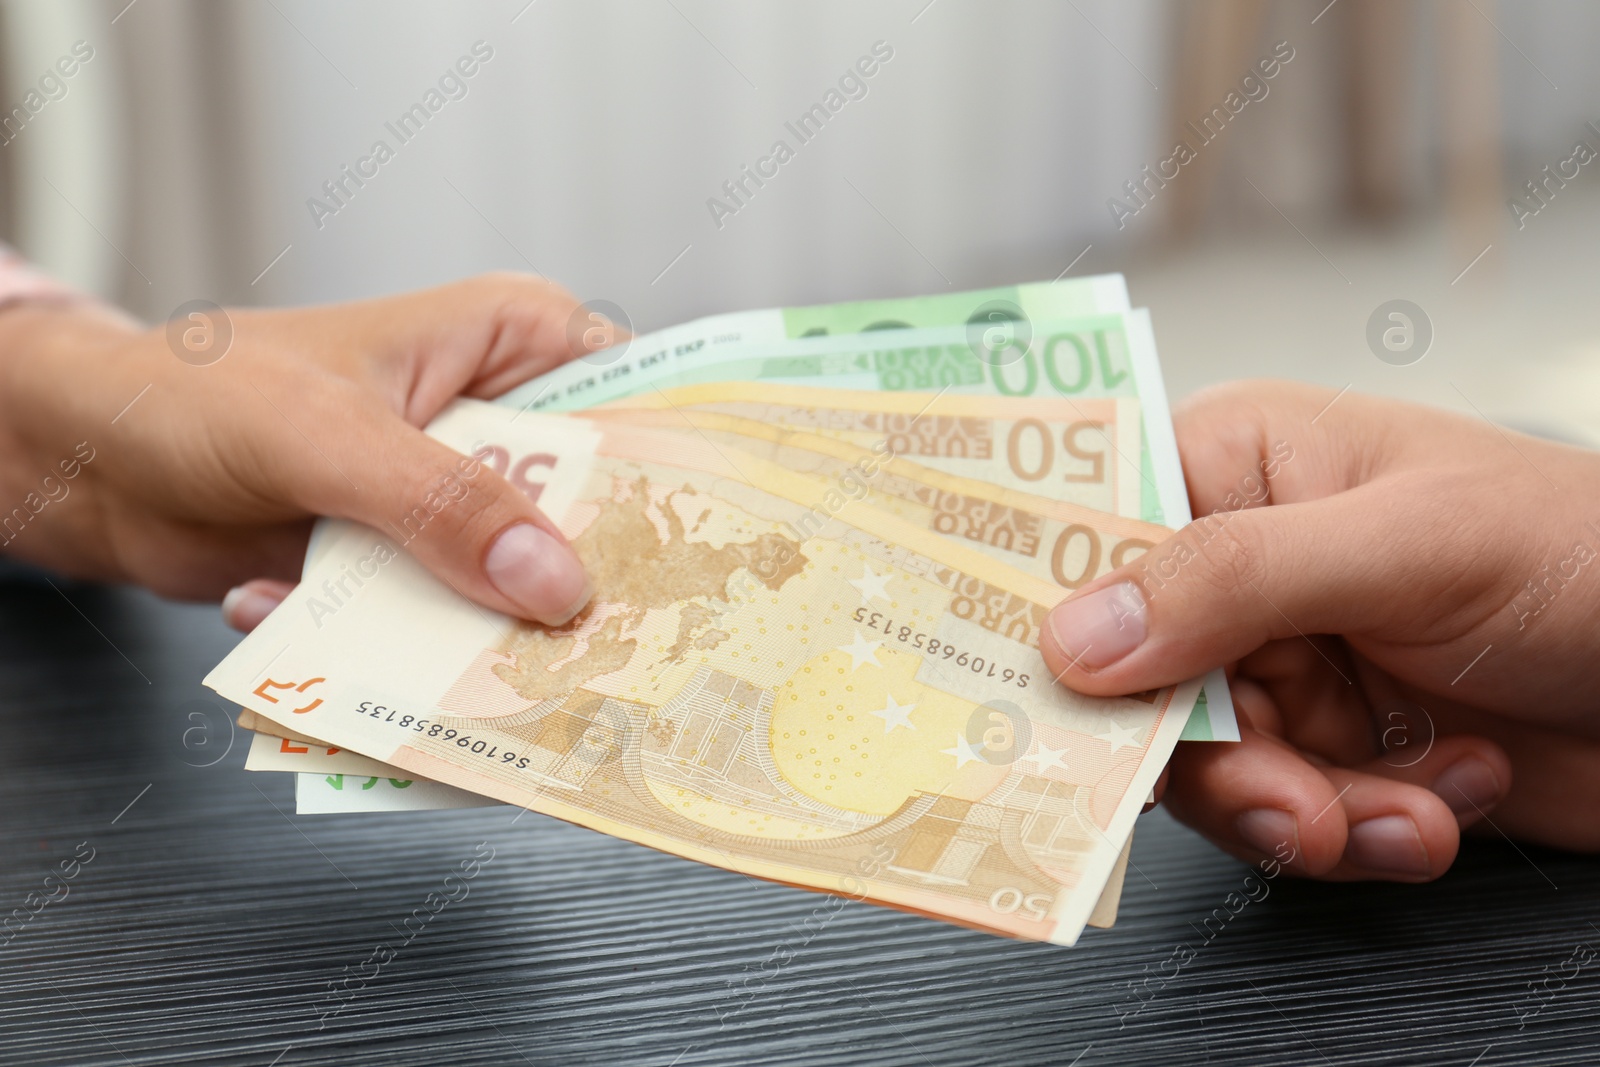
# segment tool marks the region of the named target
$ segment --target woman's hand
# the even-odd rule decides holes
[[[1204,392],[1178,412],[1175,425],[1197,521],[1135,562],[1090,584],[1052,611],[1043,652],[1062,682],[1085,693],[1110,695],[1167,685],[1227,662],[1244,742],[1179,745],[1164,798],[1175,815],[1236,856],[1256,861],[1288,841],[1299,873],[1335,879],[1428,880],[1446,871],[1457,853],[1460,829],[1476,826],[1533,842],[1578,849],[1600,849],[1600,454],[1513,434],[1476,419],[1403,403],[1281,383],[1245,383]]]
[[[333,306],[277,311],[231,310],[232,344],[218,361],[199,366],[176,357],[163,326],[143,331],[89,305],[31,304],[0,311],[0,551],[68,574],[142,584],[171,597],[215,599],[230,589],[229,620],[247,630],[276,605],[299,573],[312,515],[350,518],[395,534],[424,565],[463,594],[489,608],[553,625],[565,622],[591,595],[581,565],[560,533],[520,491],[482,464],[470,464],[419,430],[456,396],[490,398],[585,351],[569,344],[567,326],[577,302],[555,286],[523,276],[499,273],[404,296]]]

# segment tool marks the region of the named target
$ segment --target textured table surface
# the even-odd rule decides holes
[[[534,815],[496,809],[420,814],[295,817],[289,779],[243,772],[244,745],[198,680],[232,643],[213,609],[168,606],[140,594],[80,587],[0,586],[0,916],[15,915],[0,935],[0,1064],[639,1064],[1121,1064],[1600,1063],[1600,861],[1494,841],[1473,842],[1448,878],[1424,887],[1306,885],[1279,879],[1264,899],[1239,906],[1247,870],[1158,813],[1140,821],[1120,922],[1067,950],[1009,941],[859,903],[819,908],[825,898],[697,865]],[[463,862],[489,854],[466,891],[422,925],[405,923]]]

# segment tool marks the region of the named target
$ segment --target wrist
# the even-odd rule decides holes
[[[23,300],[0,308],[0,552],[36,557],[44,546],[38,532],[24,538],[24,529],[55,518],[53,504],[78,484],[115,412],[100,411],[121,391],[116,385],[123,377],[114,354],[138,333],[132,322],[118,312],[86,299]]]
[[[0,306],[0,429],[26,432],[30,426],[68,414],[60,408],[60,400],[101,391],[111,351],[141,333],[141,328],[122,312],[90,300],[36,300]]]

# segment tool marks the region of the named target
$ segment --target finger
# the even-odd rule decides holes
[[[405,416],[415,425],[424,424],[457,394],[488,399],[626,334],[601,316],[594,320],[570,292],[542,278],[510,272],[487,274],[427,290],[327,308],[304,315],[296,327],[313,336],[319,350],[330,350],[340,345],[367,361],[385,384],[398,384],[403,391]]]
[[[324,442],[313,453],[307,441],[285,440],[284,455],[277,458],[277,476],[286,482],[286,495],[308,511],[357,520],[393,539],[460,594],[497,611],[557,627],[568,621],[589,601],[592,590],[580,561],[560,532],[525,495],[475,457],[465,457],[401,420],[354,385],[343,391],[332,382],[322,396],[338,417],[319,419]]]
[[[1363,765],[1360,770],[1372,775],[1429,789],[1452,811],[1459,827],[1464,828],[1478,823],[1497,807],[1510,791],[1514,779],[1511,760],[1500,746],[1487,738],[1470,735],[1434,737],[1418,755],[1413,752],[1421,746],[1409,743]]]
[[[1461,541],[1465,528],[1444,505],[1419,511],[1410,487],[1375,481],[1322,500],[1246,510],[1192,524],[1136,560],[1089,583],[1050,611],[1040,648],[1061,682],[1093,695],[1123,694],[1171,684],[1244,656],[1269,641],[1319,634],[1345,634],[1355,647],[1401,643],[1426,646],[1443,685],[1458,654],[1451,644],[1505,603],[1502,590],[1483,580],[1462,580],[1455,568],[1421,565],[1416,545]],[[1475,573],[1496,576],[1514,572],[1513,559],[1478,557]],[[1511,553],[1510,543],[1481,551]]]
[[[1511,784],[1493,810],[1486,805],[1475,831],[1561,848],[1600,852],[1600,821],[1593,816],[1600,807],[1600,742],[1565,731],[1513,720],[1467,708],[1435,708],[1431,713],[1441,732],[1462,733],[1487,740],[1508,757],[1510,778],[1497,778],[1501,785]],[[1439,791],[1448,800],[1453,790],[1448,787]],[[1491,761],[1498,777],[1501,769]]]
[[[1475,762],[1494,763],[1501,782],[1509,782],[1509,767],[1502,754],[1496,764],[1494,747],[1473,738],[1442,740],[1428,758],[1406,769],[1374,762],[1357,769],[1312,765],[1287,745],[1243,728],[1239,745],[1180,744],[1165,802],[1174,815],[1232,854],[1252,862],[1275,859],[1293,871],[1328,880],[1374,879],[1425,882],[1447,871],[1459,846],[1460,819],[1440,793],[1459,780],[1470,790],[1480,790],[1481,783],[1451,775],[1476,772]],[[1305,862],[1284,862],[1297,841]]]
[[[1327,637],[1295,638],[1270,642],[1240,662],[1242,675],[1264,688],[1275,707],[1282,709],[1282,727],[1275,733],[1303,752],[1308,752],[1334,764],[1349,766],[1366,762],[1377,754],[1372,713],[1357,681],[1359,671],[1344,641]]]
[[[1354,487],[1370,469],[1367,459],[1382,442],[1373,429],[1381,420],[1350,420],[1321,423],[1334,404],[1355,410],[1383,403],[1372,398],[1296,383],[1271,381],[1231,383],[1202,390],[1175,408],[1172,420],[1195,518],[1247,508],[1320,499]]]
[[[1285,744],[1248,730],[1240,745],[1181,744],[1165,803],[1174,815],[1232,854],[1251,862],[1276,861],[1293,872],[1329,880],[1379,879],[1401,881],[1427,881],[1443,873],[1453,861],[1460,841],[1455,815],[1437,795],[1423,787],[1356,770],[1312,766]]]
[[[223,598],[221,608],[225,623],[238,631],[248,633],[258,625],[287,597],[294,587],[293,583],[269,579],[253,579],[231,589]]]
[[[112,534],[119,546],[119,558],[126,574],[165,597],[216,602],[227,590],[255,577],[268,578],[294,583],[301,571],[312,524],[309,518],[262,525],[229,525],[164,518],[143,514],[131,526],[115,525]],[[183,567],[173,568],[173,559],[182,559]]]
[[[1283,715],[1266,689],[1249,676],[1240,674],[1230,678],[1230,690],[1234,703],[1236,716],[1240,721],[1247,722],[1258,732],[1279,739],[1283,738],[1284,728]]]
[[[1290,746],[1255,729],[1247,720],[1241,722],[1241,742],[1229,744],[1181,742],[1172,760],[1164,804],[1178,818],[1232,854],[1252,862],[1270,860],[1311,876],[1321,876],[1334,868],[1345,851],[1347,826],[1337,803],[1337,790],[1323,773]]]
[[[1296,503],[1328,497],[1406,467],[1456,465],[1458,470],[1477,472],[1506,463],[1504,434],[1461,414],[1358,393],[1282,381],[1242,381],[1204,389],[1174,408],[1173,422],[1193,512],[1196,518],[1270,504]],[[1437,444],[1441,439],[1454,442],[1449,455],[1441,457]]]
[[[1330,784],[1338,789],[1338,800],[1323,819],[1338,811],[1348,828],[1345,850],[1337,866],[1321,875],[1326,881],[1385,880],[1422,883],[1443,874],[1453,862],[1459,847],[1460,831],[1455,814],[1441,798],[1428,788],[1362,770],[1328,767],[1322,770]]]
[[[1448,645],[1501,610],[1513,591],[1519,544],[1471,533],[1480,515],[1445,486],[1481,477],[1483,433],[1465,434],[1448,413],[1415,412],[1381,400],[1282,384],[1258,383],[1210,392],[1185,409],[1180,432],[1185,470],[1199,519],[1137,559],[1084,586],[1052,611],[1040,644],[1047,661],[1063,682],[1085,693],[1104,695],[1135,692],[1175,682],[1249,653],[1266,641],[1326,633],[1344,634],[1356,649],[1386,642],[1425,647],[1430,669],[1442,675],[1460,651]],[[1412,454],[1435,423],[1463,442],[1446,479],[1435,461],[1425,477]],[[1458,556],[1475,562],[1469,576],[1435,561]]]
[[[1493,813],[1484,813],[1491,832],[1548,846],[1587,851],[1600,851],[1600,822],[1594,815],[1600,808],[1600,743],[1526,723],[1514,723],[1496,739],[1510,758],[1511,767],[1524,770]]]

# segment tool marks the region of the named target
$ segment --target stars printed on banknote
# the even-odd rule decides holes
[[[955,744],[951,749],[942,750],[942,754],[951,755],[956,759],[956,770],[960,769],[970,762],[984,762],[980,749],[975,747],[963,734],[957,733]]]
[[[1062,758],[1069,750],[1065,747],[1058,749],[1052,749],[1040,743],[1035,746],[1034,751],[1024,758],[1033,762],[1035,773],[1042,773],[1053,768],[1064,768],[1065,764]]]
[[[852,659],[852,671],[856,670],[868,663],[877,666],[882,666],[876,655],[877,650],[883,643],[879,641],[867,641],[857,628],[854,641],[850,644],[838,646],[838,650],[849,654]]]
[[[891,575],[877,573],[869,566],[864,566],[864,572],[861,578],[850,579],[849,583],[859,591],[864,602],[870,602],[875,599],[890,600],[886,586]]]
[[[1136,747],[1142,744],[1142,730],[1132,727],[1123,727],[1112,724],[1103,732],[1094,735],[1109,743],[1112,754],[1124,747]]]
[[[916,729],[915,725],[910,720],[910,712],[916,708],[916,702],[902,705],[898,703],[892,695],[886,695],[886,703],[884,708],[870,712],[874,715],[883,719],[885,724],[884,731],[886,735],[897,727],[905,727],[912,730]]]

